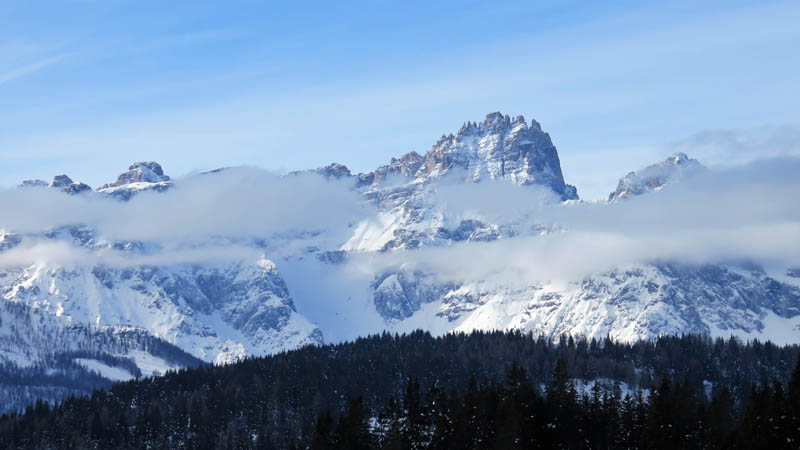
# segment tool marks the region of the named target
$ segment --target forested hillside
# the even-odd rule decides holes
[[[382,334],[339,345],[314,346],[226,366],[202,367],[115,385],[108,391],[97,391],[91,397],[71,398],[52,409],[41,403],[21,415],[4,416],[0,422],[0,448],[372,448],[727,448],[736,441],[749,448],[759,442],[786,443],[798,410],[800,374],[792,375],[800,348],[756,342],[747,343],[691,335],[625,344],[612,342],[563,339],[556,342],[519,333],[481,332],[434,337],[422,331],[402,336]]]

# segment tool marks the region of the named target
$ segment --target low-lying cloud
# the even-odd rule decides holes
[[[563,205],[545,201],[540,191],[498,185],[480,193],[481,185],[453,186],[442,192],[441,202],[448,207],[458,205],[467,218],[491,220],[504,212],[507,220],[528,220],[552,227],[557,231],[541,236],[518,236],[491,242],[467,242],[444,248],[432,248],[369,256],[353,262],[357,270],[364,270],[363,266],[392,270],[400,267],[434,273],[445,282],[496,279],[507,285],[525,285],[551,280],[572,280],[627,265],[652,262],[675,261],[700,264],[707,263],[753,261],[767,266],[783,268],[800,265],[800,158],[785,158],[757,161],[746,165],[704,172],[655,192],[612,204],[586,203]]]
[[[144,191],[125,202],[94,193],[67,196],[56,190],[37,188],[8,189],[0,191],[0,204],[4,213],[0,220],[0,228],[19,233],[37,233],[68,225],[85,224],[94,227],[102,237],[113,240],[142,241],[190,240],[212,236],[243,237],[256,236],[265,237],[278,233],[309,231],[343,231],[350,222],[368,214],[367,207],[347,183],[327,180],[316,174],[280,176],[259,169],[243,167],[228,169],[215,173],[196,175],[180,180],[165,193]]]
[[[652,193],[611,204],[597,203],[559,203],[547,189],[499,182],[465,183],[442,183],[428,199],[449,225],[473,218],[491,224],[541,225],[552,232],[542,235],[521,234],[491,242],[464,242],[446,247],[352,255],[344,269],[360,277],[401,267],[435,274],[443,281],[497,280],[511,287],[552,280],[566,281],[628,265],[664,261],[703,263],[751,261],[772,267],[800,266],[800,157],[784,157],[706,171]],[[29,235],[72,224],[86,224],[97,231],[97,239],[152,243],[152,251],[88,250],[60,240],[28,237],[18,246],[0,252],[0,265],[7,266],[49,262],[61,264],[156,265],[228,260],[256,260],[261,257],[276,258],[275,247],[249,245],[253,238],[276,239],[285,255],[303,251],[305,245],[316,245],[321,250],[334,250],[351,236],[356,222],[375,217],[376,212],[350,184],[311,174],[279,176],[258,169],[240,168],[180,179],[167,193],[143,192],[126,203],[95,194],[69,196],[54,190],[30,188],[0,191],[0,228]]]
[[[181,179],[165,192],[143,191],[125,202],[93,192],[69,196],[58,190],[38,187],[0,190],[0,230],[25,236],[21,244],[0,253],[0,266],[8,267],[47,262],[62,265],[103,265],[123,267],[145,264],[167,264],[240,260],[254,261],[276,248],[270,245],[273,240],[291,247],[309,236],[334,246],[345,239],[351,224],[372,213],[369,207],[346,181],[328,180],[317,174],[309,173],[281,176],[259,169],[243,167],[227,169],[214,173],[196,175]],[[90,232],[96,248],[77,246],[65,239],[46,239],[46,235],[56,232],[63,236],[69,233],[69,226]],[[115,250],[109,243],[135,243],[132,251]]]
[[[64,240],[33,239],[25,239],[21,244],[0,253],[0,268],[26,267],[32,265],[52,265],[66,267],[90,267],[99,265],[117,269],[122,269],[143,266],[167,266],[181,264],[192,264],[213,263],[237,261],[253,263],[265,257],[265,252],[260,249],[238,244],[224,245],[211,245],[199,247],[175,247],[160,249],[156,252],[142,253],[106,248],[95,250],[75,246]]]

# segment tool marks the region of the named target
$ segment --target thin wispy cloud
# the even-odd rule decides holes
[[[15,80],[38,72],[61,62],[67,58],[70,54],[62,54],[37,61],[0,74],[0,86],[1,86]]]

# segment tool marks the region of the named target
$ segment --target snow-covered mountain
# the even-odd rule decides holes
[[[631,265],[564,284],[546,282],[521,288],[504,286],[492,281],[479,281],[453,285],[430,283],[432,277],[400,273],[380,277],[374,292],[375,304],[383,317],[407,329],[403,324],[426,324],[437,332],[483,329],[517,329],[551,337],[567,334],[602,338],[609,336],[616,340],[627,342],[670,334],[695,333],[723,336],[734,335],[778,342],[797,342],[800,337],[800,289],[797,285],[782,283],[753,267],[745,269],[720,265],[697,265],[670,263]]]
[[[550,137],[534,119],[529,126],[522,115],[512,118],[499,112],[488,114],[483,122],[467,122],[455,134],[443,135],[424,156],[411,152],[367,174],[359,174],[360,185],[385,186],[392,175],[398,175],[413,180],[415,184],[426,184],[451,173],[466,182],[478,182],[482,180],[504,180],[521,186],[536,185],[548,187],[564,200],[578,199],[576,188],[564,182],[558,155]]]
[[[700,264],[677,261],[632,264],[577,279],[533,283],[523,288],[501,276],[496,279],[439,280],[436,273],[406,267],[401,258],[395,269],[377,270],[369,286],[377,313],[391,326],[401,330],[423,327],[438,331],[485,329],[521,329],[548,336],[567,334],[611,337],[627,341],[650,338],[664,334],[697,332],[795,342],[800,341],[800,285],[785,276],[772,277],[753,264]],[[499,218],[478,214],[449,214],[436,199],[437,193],[457,183],[475,184],[473,193],[480,190],[480,181],[503,180],[527,189],[545,187],[552,195],[551,201],[565,201],[564,209],[578,196],[563,180],[555,147],[536,121],[527,127],[524,118],[492,113],[481,123],[467,122],[456,135],[443,136],[424,156],[412,152],[371,173],[354,175],[340,164],[317,169],[327,176],[352,177],[365,197],[380,207],[377,217],[361,221],[342,248],[348,256],[374,252],[398,252],[429,247],[447,248],[473,242],[491,242],[518,237],[547,235],[566,231],[543,218],[513,215]],[[704,166],[681,152],[623,178],[607,203],[653,191],[704,173]],[[508,203],[508,199],[496,198],[498,204]],[[515,205],[510,208],[524,209],[524,205]]]
[[[329,176],[354,178],[356,187],[366,199],[379,207],[379,214],[371,220],[360,223],[349,240],[340,249],[347,251],[384,251],[392,249],[410,249],[433,245],[439,246],[462,241],[485,241],[521,233],[542,231],[543,225],[538,223],[485,223],[480,220],[450,216],[442,210],[434,195],[442,188],[457,185],[476,185],[482,183],[505,183],[522,188],[532,188],[544,191],[556,201],[578,200],[576,188],[564,182],[557,151],[550,138],[534,119],[529,126],[521,115],[515,118],[496,112],[487,115],[483,122],[466,122],[456,134],[443,135],[424,156],[412,151],[369,173],[352,175],[346,167],[336,164],[318,169],[316,172]]]
[[[621,178],[615,191],[609,194],[607,201],[612,202],[660,189],[670,183],[679,182],[682,178],[694,175],[703,170],[703,166],[696,160],[689,157],[685,154],[679,152],[672,155],[663,161],[646,167],[638,171],[628,173],[625,177]]]
[[[565,182],[555,145],[537,122],[492,112],[482,122],[468,122],[455,133],[443,136],[424,154],[410,152],[370,172],[355,174],[341,163],[285,176],[286,184],[307,176],[320,178],[318,186],[343,186],[367,207],[365,216],[343,211],[349,225],[343,234],[329,233],[326,220],[309,227],[277,233],[247,221],[247,233],[232,237],[216,231],[185,241],[118,239],[94,223],[63,223],[38,233],[0,230],[0,257],[34,244],[80,251],[81,258],[67,262],[45,256],[33,262],[0,265],[0,290],[7,312],[2,317],[0,362],[19,367],[35,367],[57,350],[62,353],[88,348],[115,357],[129,357],[143,370],[154,357],[143,345],[123,351],[112,337],[126,333],[174,346],[205,362],[219,363],[388,329],[402,331],[421,327],[436,332],[478,329],[518,329],[554,337],[566,333],[631,340],[665,334],[695,332],[800,342],[800,278],[768,272],[754,264],[662,260],[630,263],[569,279],[522,279],[502,265],[481,275],[442,273],[441,268],[469,253],[479,266],[484,251],[486,265],[497,264],[498,244],[508,245],[572,233],[569,227],[540,212],[539,203],[556,212],[580,206],[576,189]],[[62,175],[51,181],[25,181],[19,189],[56,189],[63,198],[110,199],[117,205],[141,208],[164,196],[185,195],[184,183],[215,189],[215,172],[173,181],[156,162],[138,162],[110,183],[93,190]],[[704,171],[698,162],[680,153],[621,179],[617,190],[595,208],[617,208],[626,204],[617,200],[656,190]],[[167,250],[200,253],[223,247],[247,248],[241,256],[201,260],[166,258]],[[439,265],[413,263],[428,256],[434,250]],[[35,336],[56,336],[57,346]],[[80,330],[81,338],[70,337],[71,330]],[[514,267],[525,267],[524,254]],[[24,327],[27,337],[13,338]],[[162,366],[182,364],[162,359]],[[281,201],[280,195],[263,201]]]
[[[0,342],[0,363],[10,370],[43,367],[51,371],[58,369],[48,362],[65,354],[90,351],[110,357],[132,358],[134,364],[126,372],[91,359],[91,368],[114,380],[159,372],[205,361],[212,363],[227,363],[251,355],[261,355],[322,341],[321,331],[297,313],[288,289],[273,262],[261,256],[252,260],[212,261],[202,263],[158,263],[160,243],[108,239],[88,223],[59,226],[40,233],[0,232],[0,252],[24,254],[37,246],[79,251],[83,260],[65,262],[44,258],[33,263],[0,266],[0,295],[11,312],[0,317]],[[95,193],[83,183],[75,183],[65,175],[56,176],[53,182],[24,181],[19,189],[55,189],[67,195],[106,197],[118,202],[127,202],[142,192],[164,193],[174,184],[156,162],[143,162],[134,164],[114,182],[101,186]],[[111,255],[124,258],[147,257],[156,263],[136,265],[108,265],[103,258]],[[172,345],[184,352],[183,357],[166,359],[148,350]],[[111,338],[121,334],[137,336],[137,345],[120,346]]]
[[[166,190],[173,185],[169,176],[165,175],[161,166],[155,162],[149,161],[147,162],[138,162],[131,165],[127,172],[120,174],[115,182],[102,185],[97,190],[98,192],[111,195],[119,198],[123,200],[128,200],[134,195],[139,192],[151,190],[161,192]]]
[[[233,263],[144,266],[120,269],[100,265],[85,267],[59,267],[44,263],[5,271],[0,276],[4,283],[0,292],[7,301],[28,305],[41,313],[68,318],[67,323],[87,324],[97,328],[123,326],[136,328],[172,343],[201,359],[216,363],[232,362],[248,355],[271,353],[309,343],[321,343],[321,332],[295,312],[291,297],[274,264],[270,260],[262,259],[251,264]]]

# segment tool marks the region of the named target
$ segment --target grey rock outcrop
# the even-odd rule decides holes
[[[612,202],[644,194],[662,188],[668,184],[701,172],[704,168],[697,160],[690,158],[685,153],[675,153],[663,161],[646,167],[638,171],[628,173],[625,177],[621,178],[615,191],[609,194],[607,201]]]
[[[144,191],[150,191],[163,192],[170,188],[173,184],[172,180],[164,172],[160,164],[152,161],[134,163],[129,167],[127,172],[120,174],[115,182],[104,184],[96,190],[101,193],[113,196],[121,200],[126,201],[130,200],[134,195]]]

